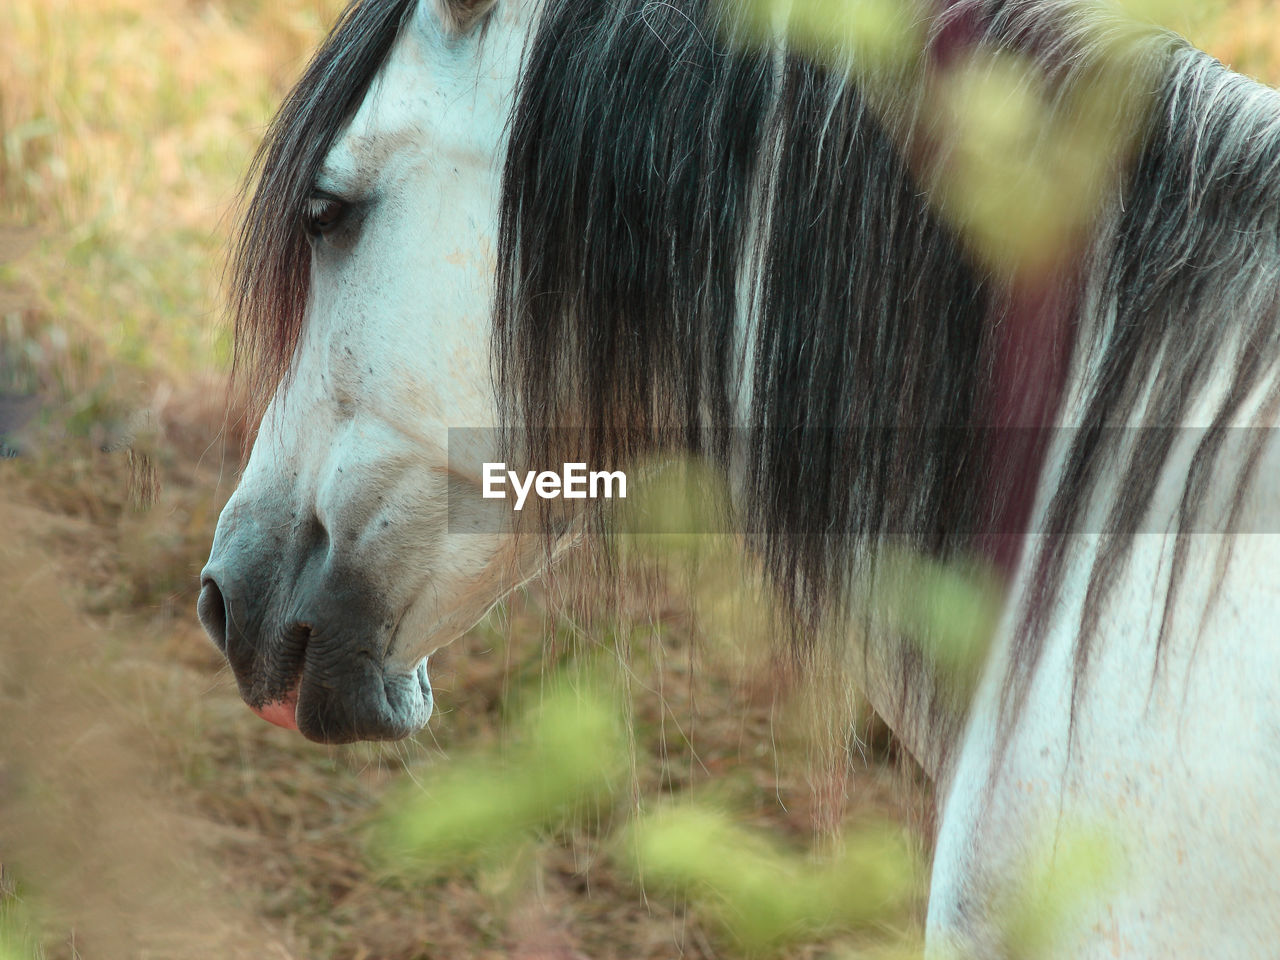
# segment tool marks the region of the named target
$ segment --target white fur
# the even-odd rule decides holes
[[[978,692],[947,785],[940,785],[939,821],[928,921],[931,957],[1009,954],[1004,910],[1014,911],[1027,895],[1054,897],[1080,843],[1099,843],[1105,851],[1098,884],[1087,883],[1047,957],[1274,957],[1280,942],[1280,696],[1280,536],[1273,534],[1194,534],[1159,675],[1153,658],[1175,539],[1171,533],[1140,533],[1096,634],[1087,682],[1081,687],[1074,740],[1067,751],[1073,653],[1090,565],[1101,540],[1097,534],[1079,534],[1029,697],[994,783],[988,787],[997,736],[997,711],[1017,607],[1027,586],[1025,562]],[[1240,527],[1254,530],[1280,506],[1280,443],[1271,440],[1247,497]],[[1187,430],[1162,477],[1150,530],[1171,529],[1196,430]],[[1199,402],[1188,423],[1204,427],[1226,384],[1220,383]],[[1039,517],[1043,517],[1065,449],[1057,449],[1040,490]],[[1236,425],[1257,426],[1261,396],[1243,410]],[[1231,477],[1218,476],[1211,489],[1228,494]],[[1223,576],[1216,601],[1212,585]]]

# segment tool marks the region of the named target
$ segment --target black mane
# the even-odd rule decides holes
[[[1033,592],[1016,637],[1005,710],[1015,712],[1035,666],[1077,531],[1099,495],[1110,503],[1080,622],[1076,681],[1086,674],[1092,634],[1169,457],[1172,432],[1112,430],[1129,423],[1176,427],[1211,371],[1229,370],[1231,383],[1198,447],[1178,514],[1179,541],[1153,656],[1157,665],[1186,553],[1228,425],[1248,397],[1270,390],[1261,408],[1274,418],[1280,336],[1280,96],[1233,74],[1167,33],[1136,31],[1094,8],[1061,0],[959,0],[930,21],[924,53],[871,83],[833,61],[744,40],[740,23],[708,0],[546,0],[525,53],[503,172],[494,337],[499,397],[512,432],[533,462],[558,463],[560,446],[572,441],[576,458],[603,464],[673,444],[728,464],[736,411],[748,428],[743,512],[760,519],[757,544],[773,581],[803,624],[827,622],[888,542],[950,560],[985,554],[1012,569],[1041,467],[1045,429],[1057,421],[1067,364],[1094,371],[1047,520],[1048,546],[1031,559]],[[1016,53],[1041,70],[1056,111],[1102,70],[1101,38],[1127,32],[1139,112],[1114,118],[1137,129],[1134,150],[1116,152],[1116,187],[1070,253],[1029,279],[994,267],[938,208],[927,173],[933,151],[924,103],[937,63],[958,44]],[[237,370],[263,395],[287,373],[308,297],[309,254],[298,216],[320,163],[362,99],[414,5],[410,0],[354,0],[270,128],[233,262]],[[1018,328],[1041,331],[1034,347],[1009,336]],[[1234,494],[1238,505],[1254,461],[1247,458]],[[1009,394],[1035,397],[1028,409],[1009,410]],[[1010,427],[1030,427],[1029,439],[1010,440]]]
[[[1129,422],[1176,427],[1212,369],[1231,369],[1233,384],[1199,446],[1178,519],[1182,533],[1193,530],[1226,428],[1254,388],[1276,381],[1280,292],[1280,97],[1232,73],[1172,35],[1128,24],[1096,8],[1054,0],[966,0],[935,18],[923,57],[868,85],[831,62],[742,42],[732,18],[707,0],[611,4],[590,0],[547,0],[521,77],[504,177],[495,328],[501,399],[533,462],[556,463],[566,442],[593,462],[613,462],[681,436],[685,447],[726,462],[738,382],[751,384],[744,512],[759,521],[767,573],[805,625],[828,621],[886,544],[903,545],[949,561],[981,554],[1015,562],[1069,361],[1097,369],[1047,521],[1048,547],[1035,557],[1032,598],[1020,626],[1004,706],[1015,714],[1036,663],[1074,538],[1097,496],[1113,497],[1081,618],[1076,681],[1086,673],[1091,637],[1170,453],[1171,430],[1112,430]],[[1053,110],[1066,114],[1077,90],[1111,68],[1141,92],[1111,119],[1136,131],[1113,159],[1117,188],[1067,256],[1027,278],[986,261],[938,210],[922,159],[935,147],[920,116],[933,62],[956,43],[1025,56],[1041,72]],[[1165,621],[1153,643],[1157,663],[1187,551],[1183,535],[1166,589]],[[1042,335],[1031,347],[1001,337],[1028,323]],[[1011,411],[1004,378],[1036,401]],[[753,354],[747,365],[734,333],[750,329]],[[1249,479],[1248,464],[1237,476],[1237,506]],[[1126,60],[1108,63],[1123,36]]]

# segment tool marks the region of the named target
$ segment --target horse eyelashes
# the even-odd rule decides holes
[[[348,208],[346,203],[334,197],[325,195],[313,195],[306,200],[303,212],[303,226],[309,236],[316,238],[326,235],[341,225],[345,218]]]

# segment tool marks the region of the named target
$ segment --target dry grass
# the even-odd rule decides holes
[[[1273,0],[1216,0],[1206,5],[1208,10],[1195,18],[1187,33],[1194,42],[1236,70],[1273,86],[1280,86],[1280,29],[1277,25],[1277,10]]]
[[[336,0],[8,0],[0,5],[0,392],[38,393],[42,410],[20,437],[25,456],[0,463],[0,855],[0,919],[19,902],[30,949],[48,957],[521,958],[733,956],[724,939],[678,902],[643,896],[606,842],[610,827],[636,805],[712,783],[746,819],[801,847],[836,820],[832,809],[903,816],[902,777],[883,764],[884,732],[869,726],[874,763],[848,781],[837,756],[810,760],[812,742],[782,671],[751,669],[702,645],[684,592],[643,578],[579,611],[550,600],[565,584],[538,589],[510,604],[505,625],[483,624],[434,664],[441,714],[420,738],[398,746],[321,749],[261,723],[240,706],[225,670],[193,620],[196,575],[233,477],[240,437],[226,430],[221,396],[228,345],[215,306],[228,214],[239,177],[275,104],[341,4]],[[442,758],[499,742],[510,705],[534,696],[547,669],[611,655],[624,634],[634,699],[634,793],[614,808],[535,836],[519,856],[424,879],[393,871],[371,854],[368,839],[381,807],[399,790],[430,781]],[[1199,41],[1244,71],[1280,83],[1280,38],[1270,0],[1238,0],[1187,27]],[[839,944],[792,948],[789,956],[809,958]]]
[[[94,350],[81,364],[66,361],[76,376],[91,379],[104,373],[95,360],[105,357],[137,363],[148,371],[182,377],[226,354],[210,319],[225,236],[225,218],[242,169],[277,101],[340,6],[335,0],[196,2],[159,3],[154,0],[18,0],[0,9],[0,127],[4,132],[0,185],[5,220],[38,228],[40,241],[9,278],[29,284],[48,313],[53,354],[87,340]]]
[[[589,631],[582,611],[549,613],[541,591],[511,603],[504,628],[483,624],[434,664],[441,713],[428,733],[402,745],[323,749],[257,721],[239,702],[219,658],[191,620],[189,589],[175,609],[93,598],[128,571],[112,567],[106,542],[129,540],[113,520],[8,505],[0,521],[12,534],[0,550],[0,580],[12,587],[0,609],[6,627],[5,694],[0,699],[1,806],[0,851],[37,913],[31,924],[46,956],[429,958],[467,956],[634,958],[733,956],[716,933],[671,900],[644,898],[607,838],[633,805],[710,784],[751,822],[804,847],[830,814],[820,806],[783,675],[754,676],[696,650],[688,609],[673,593],[629,587],[609,615],[597,608]],[[539,832],[508,862],[471,864],[425,877],[387,866],[369,842],[388,802],[430,783],[444,756],[489,748],[503,739],[504,717],[538,697],[542,676],[613,653],[610,621],[638,625],[627,648],[637,696],[633,718],[636,801],[621,796],[616,807]],[[859,773],[847,807],[852,814],[898,815],[894,772],[877,767]]]

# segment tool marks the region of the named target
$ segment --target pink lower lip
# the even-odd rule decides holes
[[[268,703],[260,707],[249,708],[261,718],[275,725],[288,729],[297,730],[296,711],[298,694],[296,686],[284,699]]]

